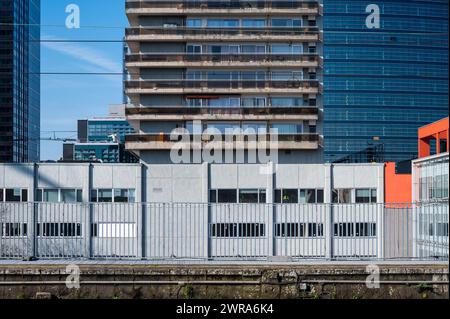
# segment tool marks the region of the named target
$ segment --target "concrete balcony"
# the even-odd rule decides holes
[[[236,15],[296,15],[310,15],[315,16],[321,14],[320,7],[318,1],[312,0],[248,0],[222,1],[216,0],[212,1],[172,0],[136,0],[132,1],[130,0],[126,2],[126,12],[129,18],[136,16],[147,15],[211,15],[227,15],[231,14]]]
[[[133,27],[125,29],[126,39],[131,47],[132,42],[151,42],[188,41],[243,41],[247,42],[258,41],[292,41],[315,42],[322,41],[318,27],[282,28],[225,28],[197,28],[175,27]]]
[[[176,134],[172,136],[169,134],[161,133],[159,134],[134,134],[126,136],[126,149],[135,151],[150,150],[164,150],[168,151],[179,146],[187,149],[196,150],[200,150],[204,148],[210,148],[230,150],[242,149],[253,150],[259,149],[290,150],[313,150],[318,149],[321,145],[321,138],[319,134],[279,134],[275,136],[271,134],[255,135],[222,135],[219,140],[214,139],[210,134],[202,134],[194,135],[190,134],[180,135]]]
[[[212,120],[235,121],[253,120],[258,121],[281,120],[313,120],[318,121],[319,117],[319,112],[318,108],[313,106],[309,107],[226,107],[138,107],[132,106],[126,108],[126,116],[129,121],[176,121],[199,120]]]
[[[184,53],[178,54],[156,54],[130,54],[126,56],[126,65],[128,69],[134,68],[169,67],[215,67],[219,68],[236,67],[266,67],[289,68],[294,67],[313,68],[317,68],[322,64],[322,60],[320,56],[316,54],[188,54]]]
[[[320,82],[316,80],[293,80],[289,81],[269,80],[225,80],[221,81],[215,80],[193,80],[154,79],[150,80],[131,80],[125,82],[125,88],[126,94],[196,94],[200,93],[217,94],[268,93],[286,93],[309,94],[318,94],[322,91]]]

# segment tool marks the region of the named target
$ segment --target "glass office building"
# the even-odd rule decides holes
[[[130,125],[125,118],[111,116],[106,118],[97,118],[82,120],[78,121],[78,143],[65,143],[63,147],[63,159],[67,161],[94,161],[98,160],[107,163],[134,163],[139,161],[132,153],[124,149],[125,135],[134,133],[134,129]]]
[[[424,1],[406,0],[386,0],[374,2],[358,0],[324,0],[324,123],[325,157],[327,162],[343,161],[369,161],[379,152],[384,154],[377,157],[385,161],[400,161],[417,157],[417,128],[441,118],[448,116],[448,0],[428,0]],[[376,3],[380,9],[380,29],[367,29],[366,19],[370,13],[366,13],[366,7],[371,3]]]
[[[40,0],[0,0],[0,96],[0,162],[35,162],[40,160],[39,148],[40,140],[40,79],[39,75],[40,69],[40,47],[39,43],[40,33]]]

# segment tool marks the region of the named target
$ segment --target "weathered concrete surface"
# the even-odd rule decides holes
[[[172,265],[80,264],[80,289],[68,289],[65,284],[67,278],[66,265],[24,264],[0,265],[0,298],[14,299],[19,298],[112,298],[116,299],[141,298],[177,298],[181,299],[200,298],[225,299],[248,298],[378,298],[449,298],[448,289],[448,264],[413,264],[379,265],[380,273],[380,288],[369,289],[366,285],[366,280],[369,274],[365,265],[358,264],[354,265],[333,264],[321,265]]]

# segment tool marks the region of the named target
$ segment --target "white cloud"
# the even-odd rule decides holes
[[[71,57],[95,67],[95,72],[118,73],[122,72],[122,65],[116,61],[104,56],[102,52],[78,43],[64,42],[42,42],[43,47]],[[45,36],[42,40],[66,40],[64,39],[57,39],[50,36]],[[93,69],[90,70],[94,73]]]

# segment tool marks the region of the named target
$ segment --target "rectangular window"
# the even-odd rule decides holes
[[[305,237],[305,233],[306,225],[305,223],[277,223],[275,229],[275,235],[278,237]]]
[[[37,236],[48,237],[81,237],[81,223],[37,223]]]
[[[335,223],[334,226],[334,236],[337,237],[353,237],[354,235],[354,224],[352,223]]]
[[[8,202],[26,202],[28,197],[27,194],[27,189],[13,188],[15,189],[5,189],[5,201]]]
[[[362,223],[355,223],[355,236],[358,237],[365,237],[376,236],[376,223],[369,223],[366,222]]]
[[[135,194],[134,196],[135,190],[133,189],[115,189],[114,192],[114,202],[130,203],[135,202]]]
[[[97,193],[97,201],[100,202],[112,202],[113,197],[112,196],[112,189],[99,189]]]
[[[370,203],[370,189],[357,189],[355,192],[355,202],[358,203]]]
[[[47,189],[43,190],[43,202],[51,202],[55,203],[59,202],[59,193],[57,189]]]
[[[332,194],[332,202],[335,203],[351,203],[351,189],[333,189]]]
[[[298,194],[298,190],[296,189],[279,189],[275,190],[275,200],[274,198],[275,203],[298,203],[299,201]]]
[[[18,237],[27,236],[27,224],[25,223],[0,223],[0,237]]]
[[[275,235],[278,237],[323,237],[323,223],[277,223],[275,227]]]
[[[356,189],[355,192],[355,202],[358,203],[376,203],[377,201],[377,196],[376,194],[377,190],[375,189]]]
[[[105,238],[133,238],[137,236],[136,227],[136,223],[96,223],[91,225],[91,231],[92,237]]]
[[[237,203],[237,190],[233,189],[220,189],[218,190],[217,191],[217,202],[220,203]]]
[[[239,203],[258,203],[259,199],[258,192],[257,188],[256,190],[246,190],[242,189],[240,190],[239,191]]]
[[[214,237],[265,237],[265,224],[257,223],[218,223],[211,225],[211,236]]]
[[[61,202],[65,203],[69,203],[82,202],[82,190],[70,189],[62,189],[61,192]]]

